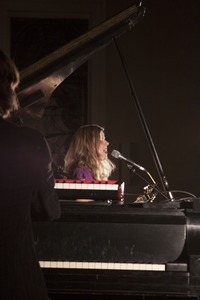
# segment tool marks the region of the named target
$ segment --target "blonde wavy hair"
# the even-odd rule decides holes
[[[96,180],[107,180],[111,174],[115,169],[115,165],[110,159],[100,160],[98,152],[100,141],[100,133],[104,132],[104,128],[96,124],[89,124],[80,127],[75,133],[72,138],[69,146],[68,150],[64,159],[64,171],[69,178],[73,176],[73,171],[78,167],[84,167],[90,170]]]

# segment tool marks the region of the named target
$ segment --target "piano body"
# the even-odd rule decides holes
[[[96,201],[92,203],[79,203],[65,200],[61,201],[62,217],[54,222],[48,222],[40,221],[34,222],[35,243],[40,263],[43,270],[50,295],[65,295],[69,294],[90,295],[154,295],[158,296],[167,295],[173,297],[200,297],[200,227],[199,223],[200,213],[200,199],[195,199],[173,203],[169,202],[164,203],[126,204],[109,203]]]
[[[40,263],[44,273],[49,293],[53,295],[60,294],[139,295],[148,295],[188,296],[200,297],[200,199],[187,198],[177,201],[165,200],[158,202],[136,203],[128,204],[124,201],[104,201],[110,200],[111,196],[103,197],[98,190],[93,194],[92,201],[82,203],[75,201],[73,195],[68,199],[68,191],[60,197],[62,214],[61,218],[54,222],[39,220],[33,222],[34,226],[35,245]],[[129,30],[139,21],[144,14],[144,10],[141,5],[134,5],[125,11],[85,34],[74,41],[31,66],[21,72],[21,82],[20,89],[18,94],[22,109],[27,107],[41,99],[48,99],[54,89],[68,76],[83,63],[97,50],[105,46],[115,38]],[[76,198],[77,192],[75,187]]]

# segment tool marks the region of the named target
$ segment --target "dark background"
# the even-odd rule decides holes
[[[188,1],[174,0],[167,1],[159,0],[142,1],[146,9],[145,17],[133,29],[118,40],[126,64],[149,130],[165,175],[172,190],[179,190],[189,192],[199,196],[200,192],[199,185],[199,155],[200,143],[199,126],[200,96],[199,78],[200,62],[199,56],[200,50],[199,34],[200,30],[200,20],[199,16],[200,2],[195,0]],[[116,75],[110,74],[108,79],[107,120],[111,119],[106,124],[109,129],[109,137],[112,142],[115,137],[115,143],[111,142],[111,147],[116,149],[121,147],[122,153],[148,169],[158,183],[159,178],[147,139],[138,116],[135,101],[132,96],[115,47],[111,46],[108,51],[113,52],[113,59],[108,62],[110,70],[115,70]],[[184,197],[188,194],[175,193],[176,196]],[[122,170],[122,177],[127,172]],[[115,97],[115,102],[109,101]],[[126,182],[129,186],[129,178]]]

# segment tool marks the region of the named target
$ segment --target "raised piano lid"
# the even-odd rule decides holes
[[[116,38],[133,28],[136,24],[144,15],[145,9],[140,4],[131,6],[125,10],[95,27],[66,45],[62,47],[21,71],[20,75],[21,81],[19,88],[18,96],[20,103],[22,109],[31,105],[40,100],[47,102],[54,90],[70,75],[79,67],[87,61],[96,51],[101,49],[113,41],[113,38]]]

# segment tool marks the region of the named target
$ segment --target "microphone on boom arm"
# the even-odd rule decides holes
[[[156,183],[153,179],[152,177],[147,170],[143,167],[139,165],[131,160],[126,158],[123,156],[122,156],[120,152],[116,150],[113,150],[111,154],[114,158],[120,159],[126,161],[129,168],[133,168],[134,167],[140,170],[145,172],[146,173],[150,176],[152,181],[153,181],[153,185],[148,183],[146,180],[137,173],[137,175],[141,178],[146,182],[149,184],[147,185],[149,186],[144,187],[144,195],[137,197],[136,201],[134,202],[143,202],[141,203],[148,201],[148,200],[152,201],[155,199],[156,195],[154,191],[154,190]],[[135,173],[135,170],[134,171]]]
[[[148,183],[148,185],[144,187],[144,195],[141,197],[143,197],[148,201],[153,202],[153,201],[156,197],[157,193],[158,194],[162,195],[165,199],[169,200],[167,196],[157,187],[157,184],[149,172],[143,167],[134,162],[133,161],[122,156],[120,152],[116,150],[113,150],[111,154],[114,158],[120,159],[126,161],[129,166],[133,167],[133,166],[138,169],[145,172],[149,177],[152,180],[153,184],[149,182],[137,173],[137,175],[147,183]],[[147,201],[142,201],[142,202],[146,202]]]
[[[131,160],[126,158],[123,156],[122,156],[120,152],[116,150],[113,150],[111,154],[114,158],[121,159],[132,165],[142,171],[148,172],[147,171],[144,167],[143,167],[139,165]]]

